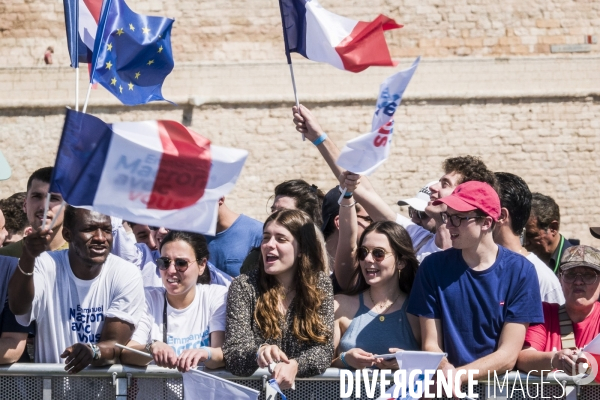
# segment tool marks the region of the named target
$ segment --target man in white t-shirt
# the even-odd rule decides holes
[[[76,374],[88,365],[99,366],[118,362],[120,352],[115,343],[126,344],[131,337],[144,311],[145,301],[140,270],[131,264],[109,253],[113,242],[110,216],[66,205],[62,234],[69,245],[69,250],[44,252],[53,233],[47,229],[38,229],[24,238],[24,250],[18,266],[9,284],[9,305],[20,324],[27,325],[36,320],[37,326],[35,362],[60,363],[65,358],[65,370]]]
[[[560,282],[555,274],[534,253],[530,253],[522,246],[520,236],[525,228],[530,215],[532,199],[532,194],[524,180],[518,176],[510,173],[495,172],[501,205],[501,214],[494,228],[493,237],[496,243],[524,256],[534,265],[538,278],[542,302],[564,304],[565,300]]]

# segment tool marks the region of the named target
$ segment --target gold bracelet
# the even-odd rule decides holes
[[[17,266],[21,273],[27,276],[33,276],[34,274],[34,272],[33,271],[29,273],[25,272],[20,266],[20,261],[17,265]]]

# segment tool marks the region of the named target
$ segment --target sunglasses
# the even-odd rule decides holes
[[[192,264],[198,260],[190,262],[185,259],[177,258],[173,260],[167,257],[161,257],[156,260],[157,267],[161,270],[168,270],[172,262],[173,263],[177,272],[182,272],[186,271],[190,264]]]
[[[385,249],[377,247],[371,250],[363,246],[360,246],[357,251],[357,258],[361,261],[365,260],[369,253],[371,253],[374,261],[378,262],[382,261],[390,255],[394,254],[391,252],[387,252]]]
[[[419,211],[411,207],[409,207],[408,211],[410,219],[411,218],[416,218],[420,220],[423,220],[429,218],[429,217],[426,212],[422,211]]]
[[[597,273],[594,272],[580,273],[567,272],[562,274],[562,277],[565,283],[570,283],[568,284],[574,283],[577,279],[577,277],[580,277],[584,284],[589,285],[594,284],[597,279]]]

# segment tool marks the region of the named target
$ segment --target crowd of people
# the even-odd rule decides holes
[[[1,200],[0,263],[0,363],[27,362],[62,363],[72,375],[86,367],[119,363],[142,366],[152,363],[185,372],[201,364],[208,368],[224,368],[236,375],[246,376],[266,367],[283,390],[293,387],[296,378],[318,375],[328,368],[398,368],[395,359],[381,355],[402,350],[446,352],[440,368],[445,375],[456,369],[474,369],[484,378],[488,371],[579,370],[587,358],[579,350],[600,332],[600,251],[592,247],[576,245],[560,234],[560,208],[550,196],[531,192],[523,179],[511,173],[490,171],[481,159],[469,155],[445,159],[441,179],[429,182],[412,198],[399,200],[398,205],[408,206],[408,217],[398,214],[382,199],[366,177],[342,170],[334,163],[340,152],[307,107],[292,108],[295,128],[313,142],[340,184],[326,193],[301,179],[285,181],[275,187],[269,216],[264,223],[232,210],[220,199],[215,236],[142,225],[65,204],[60,193],[49,193],[52,167],[42,168],[32,173],[25,191]],[[600,236],[600,228],[590,228],[595,238]],[[116,347],[122,344],[139,352]]]

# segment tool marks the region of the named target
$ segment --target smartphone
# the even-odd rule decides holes
[[[392,360],[396,358],[396,355],[394,354],[382,354],[380,355],[374,355],[374,358],[380,358],[386,361]]]

